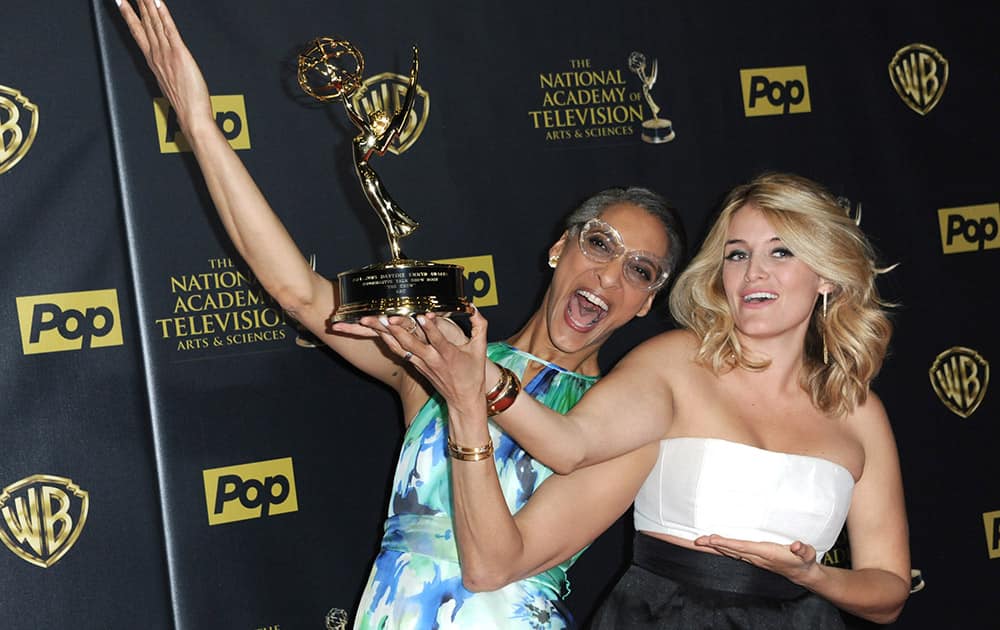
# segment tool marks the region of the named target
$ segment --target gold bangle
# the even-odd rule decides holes
[[[448,449],[451,457],[462,461],[478,461],[492,457],[494,450],[494,446],[492,440],[482,447],[467,447],[461,446],[452,441],[450,437],[448,439]]]
[[[498,366],[504,374],[504,381],[503,386],[494,396],[486,398],[487,406],[487,416],[495,416],[507,409],[513,404],[520,390],[521,386],[519,378],[512,371],[507,368],[502,366]]]
[[[492,389],[485,394],[487,402],[489,402],[497,397],[499,394],[505,387],[507,383],[509,370],[495,363],[494,364],[500,372],[500,376],[497,382]]]

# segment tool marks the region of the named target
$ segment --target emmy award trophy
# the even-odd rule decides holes
[[[672,122],[668,119],[662,119],[657,116],[661,108],[654,101],[651,95],[651,90],[657,79],[657,59],[653,60],[650,73],[646,75],[646,56],[639,52],[633,52],[629,55],[628,62],[629,69],[639,77],[643,84],[643,93],[653,117],[642,122],[642,140],[648,143],[656,144],[670,142],[676,137],[672,126]]]
[[[341,101],[350,120],[360,132],[352,141],[355,169],[366,198],[381,220],[388,238],[392,259],[386,263],[380,263],[338,274],[339,304],[331,317],[333,322],[354,321],[369,315],[410,315],[432,311],[446,313],[468,312],[470,304],[464,293],[463,270],[461,266],[405,259],[398,242],[419,226],[390,196],[383,183],[368,161],[375,155],[383,156],[390,144],[403,128],[412,111],[416,89],[418,66],[417,50],[414,46],[407,93],[400,109],[391,113],[376,109],[366,114],[358,109],[353,99],[363,85],[364,60],[362,53],[347,40],[322,37],[312,41],[307,50],[299,55],[297,77],[300,86],[308,95],[322,102]]]

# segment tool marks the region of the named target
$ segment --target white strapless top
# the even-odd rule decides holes
[[[820,557],[833,546],[845,522],[854,489],[853,476],[843,466],[822,458],[771,451],[720,439],[684,437],[662,440],[656,464],[635,499],[634,518],[636,530],[663,533],[692,541],[701,535],[716,534],[730,538],[788,544],[798,540],[813,546]]]

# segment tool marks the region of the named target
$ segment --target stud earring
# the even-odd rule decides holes
[[[559,255],[553,255],[549,257],[548,262],[548,266],[551,268],[555,269],[559,261]]]
[[[822,293],[823,299],[822,313],[823,319],[823,330],[822,334],[823,344],[823,359],[824,365],[828,365],[829,361],[826,337],[826,328],[827,322],[826,322],[828,302],[828,292]]]

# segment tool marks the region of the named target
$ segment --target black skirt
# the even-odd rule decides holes
[[[632,564],[594,616],[590,630],[640,630],[644,629],[699,630],[843,630],[845,626],[837,609],[826,600],[777,574],[735,559],[681,547],[638,533],[635,538]]]

